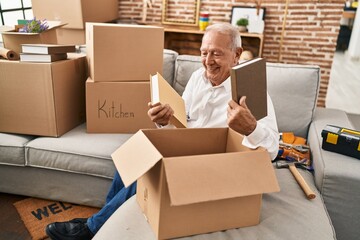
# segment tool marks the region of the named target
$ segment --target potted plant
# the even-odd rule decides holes
[[[240,32],[245,32],[247,31],[247,27],[249,23],[249,20],[246,18],[241,18],[237,20],[236,25],[237,25]]]

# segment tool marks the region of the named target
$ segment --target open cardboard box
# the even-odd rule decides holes
[[[259,223],[260,219],[262,193],[276,192],[280,190],[268,152],[262,148],[251,150],[241,144],[243,137],[229,128],[217,128],[207,129],[156,129],[140,130],[111,155],[126,187],[137,180],[137,200],[150,225],[158,239],[165,239],[255,225]]]
[[[50,27],[46,30],[40,33],[31,33],[15,32],[14,30],[1,32],[2,35],[4,48],[12,50],[19,54],[20,53],[22,52],[21,44],[57,44],[57,38],[56,29],[66,25],[67,24],[62,24],[58,21],[47,21],[49,26]]]

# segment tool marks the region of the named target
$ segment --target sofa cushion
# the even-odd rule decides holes
[[[114,175],[115,168],[111,156],[114,151],[129,138],[133,134],[92,134],[86,133],[86,125],[82,124],[58,138],[46,137],[39,137],[29,143],[26,147],[26,165],[34,167],[52,169],[62,171],[72,172],[103,177],[110,178]]]
[[[312,120],[315,111],[320,81],[320,69],[318,66],[302,65],[289,64],[271,63],[267,63],[267,75],[268,91],[274,105],[279,131],[284,132],[292,131],[296,135],[301,136],[306,138],[309,126]]]
[[[332,240],[336,239],[333,228],[322,199],[315,187],[311,173],[299,170],[310,186],[316,193],[317,197],[312,200],[308,200],[288,169],[278,169],[276,172],[281,190],[279,193],[264,194],[262,210],[259,225],[228,230],[182,238],[180,239],[197,240],[203,239],[212,240],[224,239],[231,240],[244,240],[255,239],[278,240],[286,240],[290,239],[295,240]],[[151,240],[156,238],[136,201],[136,197],[132,197],[116,211],[97,233],[92,240],[111,239],[124,239]],[[176,218],[173,223],[176,224]]]
[[[182,95],[186,85],[190,78],[193,72],[203,66],[202,65],[201,60],[199,56],[183,55],[179,55],[177,59],[176,60],[175,67],[175,71],[173,84],[173,88],[181,95]]]
[[[4,133],[0,133],[0,164],[11,165],[15,165],[24,166],[25,164],[25,145],[30,141],[35,138],[34,136],[26,135],[12,134]]]
[[[316,105],[319,88],[320,78],[320,70],[319,66],[299,65],[289,64],[267,63],[267,76],[268,92],[273,102],[277,119],[278,127],[280,132],[292,131],[299,136],[306,137],[309,126],[313,116]],[[173,87],[181,96],[191,75],[194,71],[202,66],[201,61],[199,56],[180,55],[176,61]]]

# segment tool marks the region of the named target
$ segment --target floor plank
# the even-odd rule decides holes
[[[25,226],[22,221],[16,209],[13,205],[13,203],[22,200],[27,197],[1,193],[0,194],[0,239],[13,240],[31,240],[31,237]]]
[[[27,230],[16,209],[13,204],[14,203],[24,199],[28,197],[22,196],[9,194],[5,193],[0,193],[0,240],[32,240],[31,236]],[[43,240],[50,240],[50,238],[47,238]]]

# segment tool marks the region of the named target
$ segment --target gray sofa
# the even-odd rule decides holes
[[[307,200],[288,169],[275,169],[282,190],[278,193],[264,194],[261,222],[258,226],[229,230],[215,233],[199,235],[191,238],[198,239],[336,239],[335,230],[338,239],[345,240],[357,239],[360,234],[359,226],[360,214],[358,203],[360,199],[360,177],[359,173],[360,163],[356,159],[322,150],[320,133],[327,123],[352,128],[358,116],[347,114],[339,110],[316,108],[316,102],[319,89],[320,69],[316,66],[305,66],[267,63],[268,91],[273,100],[280,132],[291,131],[300,136],[307,137],[312,151],[315,170],[315,174],[300,170],[312,189],[317,193],[317,199]],[[0,192],[17,194],[101,207],[103,204],[115,170],[110,154],[129,138],[132,134],[86,134],[86,124],[82,124],[58,138],[29,136],[14,134],[0,133]],[[117,211],[96,235],[95,239],[155,239],[133,197]],[[191,73],[202,65],[198,57],[181,55],[169,50],[164,50],[164,70],[163,75],[178,92],[182,94]]]

